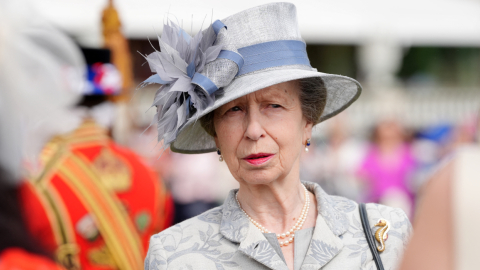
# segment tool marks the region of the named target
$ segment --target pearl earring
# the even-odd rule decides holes
[[[305,146],[306,144],[305,149],[305,151],[308,152],[309,150],[308,151],[308,146],[312,145],[311,144],[311,140],[309,139],[307,139]]]
[[[224,160],[222,154],[221,156],[221,152],[219,148],[217,148],[217,153],[220,157],[219,156],[219,161],[222,162]]]

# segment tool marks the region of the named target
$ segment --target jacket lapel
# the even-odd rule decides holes
[[[246,238],[240,243],[239,250],[246,255],[256,261],[272,269],[284,270],[288,270],[288,267],[268,241],[260,231],[260,230],[250,223],[248,233]]]
[[[314,231],[307,253],[302,265],[301,269],[319,269],[325,265],[335,257],[343,249],[343,242],[339,236],[343,234],[347,231],[349,223],[346,215],[342,211],[338,211],[334,200],[322,190],[318,184],[305,182],[307,189],[314,192],[317,202],[318,214]]]
[[[331,260],[340,252],[343,247],[343,243],[341,239],[330,230],[323,217],[320,214],[317,218],[316,224],[310,245],[307,252],[307,255],[304,260],[301,269],[319,269],[329,262]]]
[[[238,189],[230,191],[224,203],[222,210],[222,215],[220,225],[220,233],[226,238],[233,242],[238,243],[242,242],[246,237],[249,232],[249,220],[241,210],[236,202],[235,195]]]
[[[240,209],[235,199],[236,190],[232,190],[227,197],[224,204],[222,218],[220,225],[220,232],[223,236],[231,241],[239,244],[239,250],[250,258],[272,269],[284,270],[288,270],[286,265],[264,236],[248,219]]]

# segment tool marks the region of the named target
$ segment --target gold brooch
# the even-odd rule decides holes
[[[388,237],[388,232],[390,229],[390,224],[387,220],[381,219],[373,226],[377,227],[381,227],[375,232],[375,238],[380,244],[381,245],[376,247],[379,252],[383,252],[385,249],[386,248],[385,243]]]

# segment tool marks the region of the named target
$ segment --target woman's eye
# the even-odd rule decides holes
[[[282,106],[278,104],[271,104],[269,105],[273,108],[279,108]]]
[[[232,108],[228,111],[240,111],[241,110],[240,107],[236,106]]]

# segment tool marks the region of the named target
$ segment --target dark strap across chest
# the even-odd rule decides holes
[[[384,270],[383,264],[380,256],[376,248],[375,241],[375,240],[372,233],[368,219],[368,214],[366,209],[366,205],[362,202],[359,206],[360,217],[362,222],[362,224],[366,237],[366,238],[374,260],[378,270]]]

